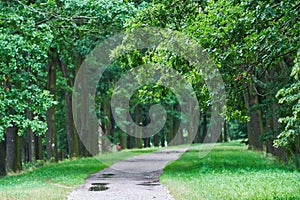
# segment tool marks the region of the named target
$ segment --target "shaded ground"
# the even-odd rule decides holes
[[[79,188],[75,190],[69,195],[68,200],[80,200],[85,199],[94,200],[98,199],[113,200],[128,200],[132,199],[137,200],[159,199],[160,200],[173,200],[173,199],[166,187],[159,182],[158,178],[162,172],[162,169],[171,161],[178,159],[181,154],[186,151],[186,148],[178,148],[174,149],[166,149],[153,153],[136,156],[120,161],[119,161],[112,166],[92,175],[87,179],[85,184]]]

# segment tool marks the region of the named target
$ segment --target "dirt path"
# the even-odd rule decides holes
[[[69,195],[68,200],[111,200],[151,200],[155,199],[160,200],[173,200],[173,199],[166,187],[161,184],[160,183],[158,178],[162,172],[162,169],[171,161],[178,159],[181,154],[185,152],[187,148],[176,149],[166,149],[153,153],[136,156],[120,161],[119,161],[112,166],[92,175],[87,179],[85,184],[79,188],[75,190]]]

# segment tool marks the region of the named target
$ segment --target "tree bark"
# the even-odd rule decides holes
[[[190,100],[189,105],[189,111],[192,115],[192,119],[187,119],[189,120],[188,123],[188,134],[187,143],[189,144],[193,143],[193,142],[195,139],[197,134],[196,132],[198,131],[198,127],[194,127],[197,122],[194,120],[200,120],[196,117],[197,115],[195,111],[195,109],[196,105],[194,101]]]
[[[228,136],[227,127],[227,123],[225,119],[224,121],[224,130],[223,128],[224,133],[223,131],[224,135],[223,134],[224,137],[224,142],[228,142]]]
[[[18,132],[18,128],[16,127],[8,127],[6,131],[6,137],[7,141],[6,148],[7,168],[8,171],[16,172],[20,170],[21,170],[21,155],[20,142],[20,138],[17,133]]]
[[[73,156],[77,157],[79,153],[78,150],[78,136],[74,129],[74,122],[72,108],[72,97],[71,93],[67,88],[65,91],[65,98],[66,106],[65,104],[66,117],[65,122],[66,120],[66,128],[68,144],[68,148],[70,157],[74,157]],[[66,81],[68,87],[72,89],[73,85],[69,76],[68,71],[66,65],[61,61],[63,60],[59,59],[62,72],[63,75]]]
[[[75,134],[78,139],[78,149],[79,155],[80,157],[84,157],[89,156],[89,153],[86,147],[83,143],[84,138],[83,131],[85,131],[84,129],[85,117],[81,116],[79,120],[76,123],[80,124],[80,130],[78,130],[75,128],[74,127]],[[75,52],[73,56],[75,58],[74,62],[75,68],[75,74],[76,76],[78,72],[84,59],[84,56],[77,52]],[[86,95],[85,91],[82,91],[81,89],[81,97],[84,95]],[[78,106],[77,112],[78,114],[79,116],[81,112],[81,111]],[[83,84],[85,84],[84,82]],[[81,103],[83,103],[82,101]],[[75,124],[74,125],[75,127]]]
[[[120,135],[119,133],[118,136],[119,142],[122,148],[127,148],[127,137],[126,133],[121,132],[121,130],[118,131],[120,131]]]
[[[278,107],[277,100],[272,96],[276,94],[271,94],[269,93],[266,98],[267,98],[267,102],[269,102],[267,110],[267,114],[266,125],[265,130],[269,132],[268,136],[266,139],[266,150],[267,156],[269,152],[270,153],[278,157],[283,161],[287,161],[286,153],[284,148],[282,147],[275,148],[273,143],[276,138],[278,134],[279,124],[278,119],[279,121]],[[275,80],[276,82],[276,74],[275,76],[276,69],[271,69],[266,73],[265,80],[267,83],[272,84]],[[284,69],[285,71],[286,69],[282,64],[282,62],[279,62],[277,66],[279,73],[284,73]],[[271,88],[272,91],[275,88]]]
[[[142,148],[144,145],[145,148],[150,147],[151,147],[150,138],[143,138],[142,140],[144,144],[142,147],[138,147],[138,148]]]
[[[205,111],[203,115],[202,130],[201,128],[202,132],[200,139],[200,143],[203,143],[205,138],[207,134],[207,111]]]
[[[111,142],[110,140],[112,128],[111,127],[111,111],[109,103],[109,99],[105,99],[103,103],[102,104],[103,111],[106,120],[103,120],[103,123],[102,123],[104,127],[103,131],[102,140],[102,151],[108,151],[110,147],[109,145]]]
[[[261,137],[263,130],[262,120],[261,111],[255,107],[258,103],[258,99],[257,95],[254,90],[252,83],[250,83],[245,99],[246,104],[248,111],[250,115],[250,120],[247,125],[247,129],[249,145],[249,149],[258,150],[263,150],[263,143],[261,139]]]
[[[135,137],[134,137],[130,135],[128,135],[127,138],[127,148],[130,149],[131,149],[135,147]],[[127,117],[127,120],[128,122],[131,116],[129,115],[125,116]],[[127,129],[129,129],[132,127],[128,126],[127,125]],[[130,130],[128,130],[126,134],[130,132]]]
[[[153,138],[153,144],[155,147],[159,147],[159,133],[158,133],[154,135]]]
[[[174,116],[171,114],[169,117],[169,119],[167,123],[168,123],[168,127],[167,138],[167,143],[168,147],[170,145],[172,145],[171,142],[173,138],[174,134],[174,129],[173,131],[174,126],[173,119],[174,121]],[[173,110],[173,106],[170,106],[170,110]]]
[[[166,143],[165,138],[165,133],[162,133],[161,138],[161,147],[165,147],[166,146],[165,141]]]
[[[35,144],[35,159],[38,160],[43,160],[43,153],[42,140],[41,136],[34,136]]]
[[[129,149],[131,149],[135,148],[135,137],[134,137],[130,135],[128,135],[127,140],[127,148]]]
[[[93,133],[91,131],[91,127],[88,127],[89,121],[89,115],[90,97],[88,91],[89,84],[88,79],[88,71],[84,71],[82,75],[80,95],[81,100],[81,104],[79,112],[78,112],[80,116],[80,123],[81,125],[80,130],[81,140],[83,145],[82,148],[83,154],[85,157],[95,155],[96,153],[94,150],[94,142],[98,142],[98,138],[96,141],[92,141],[92,137]],[[97,133],[97,128],[96,131]]]
[[[172,145],[180,145],[184,143],[183,133],[182,130],[179,130],[180,122],[178,119],[174,118],[173,119],[173,136],[174,134],[173,139]],[[191,137],[188,141],[189,143],[193,143],[192,142],[194,138]],[[190,133],[189,136],[191,136]],[[191,134],[193,134],[192,132]],[[191,129],[190,130],[191,132]]]
[[[4,139],[5,140],[0,141],[0,177],[3,176],[5,176],[7,174],[6,169],[6,140]],[[4,137],[5,138],[5,134]]]
[[[29,162],[33,162],[35,159],[35,138],[31,128],[29,128],[28,133],[28,139],[27,137],[28,143],[28,160]],[[31,120],[33,119],[33,115],[31,111],[28,111],[28,119]]]
[[[144,147],[148,147],[148,143],[150,143],[146,140],[150,138],[146,138],[142,139],[142,137],[143,133],[138,131],[141,130],[137,127],[136,126],[135,133],[135,138],[136,148],[142,148],[143,146],[143,139],[144,141]],[[139,104],[137,104],[135,110],[135,124],[138,126],[142,126],[142,106]]]
[[[55,115],[55,107],[54,105],[50,108],[49,108],[46,114],[48,129],[46,135],[46,143],[47,159],[49,160],[53,158],[57,161],[57,147],[56,136]],[[50,92],[51,96],[52,94],[55,101],[56,97],[56,68],[58,63],[58,59],[56,50],[51,48],[50,53],[50,59],[49,63],[47,67],[48,77],[47,88]]]

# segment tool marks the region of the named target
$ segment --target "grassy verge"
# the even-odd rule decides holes
[[[80,185],[84,183],[84,179],[93,173],[95,173],[107,167],[107,164],[113,164],[115,161],[123,159],[130,156],[138,155],[144,153],[149,153],[157,149],[150,148],[148,149],[124,151],[115,153],[110,153],[102,155],[97,159],[95,158],[86,158],[62,161],[58,163],[48,164],[32,171],[26,171],[19,174],[11,175],[1,178],[0,179],[0,200],[35,200],[37,199],[42,200],[59,200],[66,199],[69,193]]]
[[[218,145],[205,157],[200,159],[198,149],[191,149],[178,160],[174,162],[165,168],[161,180],[168,188],[175,199],[182,200],[199,200],[204,199],[209,200],[222,199],[226,200],[235,199],[268,199],[272,200],[279,199],[287,199],[292,200],[300,199],[300,173],[296,171],[291,167],[287,167],[270,157],[266,158],[261,153],[249,151],[244,146],[236,142],[234,143],[227,143]]]

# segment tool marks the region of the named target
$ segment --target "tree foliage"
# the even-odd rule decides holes
[[[2,86],[0,92],[1,111],[0,128],[0,137],[3,138],[3,134],[8,127],[17,126],[19,129],[19,135],[23,135],[24,131],[30,128],[37,134],[45,133],[47,127],[45,123],[46,111],[54,102],[51,98],[49,91],[45,90],[42,84],[46,77],[45,67],[47,62],[48,56],[47,52],[51,42],[50,26],[35,26],[35,14],[25,11],[23,6],[17,5],[12,3],[7,5],[1,4],[1,24],[0,33],[1,53],[1,82]],[[31,111],[35,117],[29,120],[27,113]]]
[[[18,132],[27,142],[22,148],[27,152],[26,144],[32,147],[30,131],[34,132],[37,154],[47,154],[45,133],[49,127],[49,118],[54,121],[53,135],[58,136],[58,140],[54,147],[59,149],[61,157],[73,155],[75,146],[82,151],[81,155],[87,155],[82,144],[76,142],[77,132],[74,127],[71,109],[71,96],[76,75],[83,60],[96,46],[107,38],[119,32],[127,33],[134,27],[153,27],[166,28],[184,33],[199,45],[203,47],[213,60],[221,74],[225,84],[227,96],[227,110],[226,117],[230,129],[238,135],[244,135],[245,122],[249,122],[247,129],[256,128],[252,133],[248,131],[248,138],[257,131],[262,133],[256,137],[258,142],[270,149],[274,142],[276,147],[283,147],[289,150],[291,154],[299,157],[299,123],[300,103],[298,91],[300,86],[299,77],[300,2],[289,0],[280,1],[236,0],[203,1],[185,0],[144,1],[140,0],[84,0],[46,0],[15,0],[13,1],[0,1],[0,80],[0,140],[4,140],[8,127],[18,127]],[[150,123],[149,114],[149,106],[160,103],[166,107],[168,118],[167,123],[159,134],[143,141],[128,136],[117,127],[111,113],[110,99],[116,82],[126,73],[141,65],[159,63],[175,70],[193,87],[197,97],[201,113],[199,131],[195,141],[200,143],[206,134],[212,107],[212,96],[205,82],[205,77],[190,63],[179,54],[154,47],[141,50],[133,50],[125,55],[115,55],[114,61],[104,73],[97,87],[97,113],[103,133],[114,143],[121,142],[123,147],[128,148],[155,145],[163,146],[171,140],[178,128],[178,124],[186,118],[180,114],[179,101],[171,90],[158,84],[152,84],[141,86],[130,99],[130,113],[135,122],[144,126]],[[187,133],[181,133],[183,143]],[[140,71],[142,75],[148,71]],[[279,102],[275,99],[276,92]],[[277,124],[279,117],[281,125]],[[48,112],[52,111],[51,118]],[[25,163],[28,158],[23,158]]]
[[[294,82],[288,87],[284,88],[278,91],[277,96],[279,99],[279,103],[287,107],[287,115],[279,119],[279,122],[283,124],[284,128],[282,132],[278,136],[277,140],[275,142],[275,146],[283,146],[288,148],[291,152],[291,153],[299,156],[300,154],[299,142],[300,138],[300,119],[299,121],[300,113],[300,94],[299,96],[300,84],[299,76],[300,70],[300,52],[298,52],[298,56],[295,60],[295,64],[292,70],[291,76],[294,78]]]

